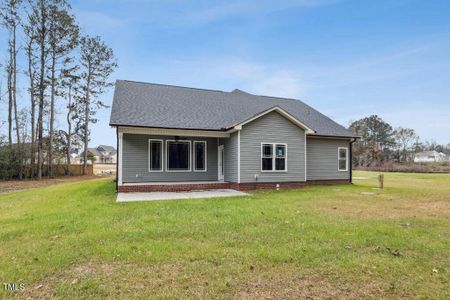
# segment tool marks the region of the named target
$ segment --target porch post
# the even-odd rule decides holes
[[[123,140],[123,133],[119,131],[118,134],[118,154],[119,156],[117,166],[117,182],[119,186],[122,185],[122,166]]]
[[[238,176],[237,180],[239,185],[241,181],[241,164],[240,153],[241,155],[240,150],[240,135],[241,131],[239,128],[238,133],[238,168],[237,170],[238,174],[237,174]]]

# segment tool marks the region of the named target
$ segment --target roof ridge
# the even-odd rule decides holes
[[[180,88],[197,90],[208,91],[225,93],[229,93],[229,92],[221,90],[211,89],[201,88],[182,86],[170,84],[156,83],[140,81],[130,80],[116,79],[116,81],[120,81],[134,83],[152,85],[162,86],[171,87]]]
[[[272,98],[291,101],[299,101],[305,104],[307,104],[302,100],[294,98],[282,97],[281,97],[266,95],[261,95],[253,94],[249,92],[236,88],[231,91],[226,91],[215,89],[200,88],[183,86],[170,84],[156,83],[140,81],[132,80],[120,79],[116,79],[116,81],[121,81],[133,83],[152,85],[164,86],[171,87],[189,89],[208,91],[227,93],[239,92],[243,94],[246,94],[250,96],[263,97],[268,98]]]

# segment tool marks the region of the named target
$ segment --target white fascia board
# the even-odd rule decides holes
[[[275,111],[279,113],[287,119],[299,127],[305,130],[306,134],[314,134],[315,132],[314,130],[306,125],[290,114],[286,111],[279,107],[274,107],[270,109],[269,109],[258,114],[246,120],[231,127],[231,128],[228,132],[234,132],[238,130],[241,130],[243,125],[247,124],[271,112]]]

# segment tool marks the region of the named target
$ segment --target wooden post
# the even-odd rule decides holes
[[[379,174],[378,177],[378,185],[379,189],[383,189],[384,183],[384,174]]]

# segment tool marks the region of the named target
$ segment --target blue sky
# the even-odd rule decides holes
[[[353,0],[240,1],[132,0],[78,0],[71,3],[85,33],[101,35],[115,51],[119,66],[112,79],[125,79],[232,91],[235,87],[256,94],[291,97],[301,99],[346,127],[353,120],[376,113],[393,125],[414,128],[423,140],[433,140],[445,144],[450,142],[450,0],[379,0],[375,1]],[[92,144],[115,144],[115,130],[108,128],[109,108],[99,113],[100,122],[94,125],[92,131]],[[108,103],[112,101],[112,90],[102,98]]]

